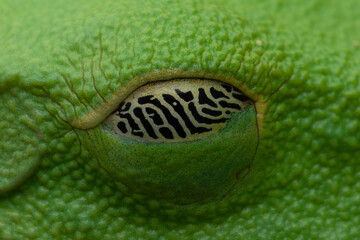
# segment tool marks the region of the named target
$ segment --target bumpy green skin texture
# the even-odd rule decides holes
[[[32,104],[32,111],[25,107],[20,117],[29,119],[24,135],[34,130],[40,136],[28,144],[32,148],[36,147],[40,165],[33,175],[19,187],[0,196],[0,239],[238,239],[356,239],[360,234],[360,149],[360,106],[359,102],[360,88],[360,24],[359,19],[360,5],[357,0],[343,2],[331,1],[210,1],[205,3],[198,1],[106,1],[59,1],[55,3],[43,0],[21,1],[4,0],[0,4],[0,99],[11,97],[18,104]],[[79,131],[69,126],[69,121],[85,115],[134,77],[161,69],[199,70],[231,76],[269,101],[259,147],[250,172],[222,201],[179,206],[153,200],[134,194],[123,194],[109,177],[101,172],[93,157],[79,139]],[[20,136],[15,136],[14,141],[1,144],[1,167],[10,160],[2,158],[15,148]],[[22,120],[10,122],[2,117],[0,127],[13,124],[13,132],[21,128]],[[0,101],[1,115],[6,108],[11,115],[11,103]],[[31,162],[34,153],[28,155]]]
[[[0,193],[10,190],[20,184],[32,173],[39,163],[39,151],[41,148],[39,141],[41,134],[36,131],[37,129],[36,123],[38,119],[37,119],[36,111],[32,111],[33,107],[38,107],[31,99],[20,104],[16,101],[16,97],[20,96],[26,99],[32,97],[18,89],[12,89],[8,92],[0,94],[0,101],[5,105],[0,110],[0,117],[2,120],[0,124],[0,134],[1,138],[0,147],[1,156],[0,173]]]

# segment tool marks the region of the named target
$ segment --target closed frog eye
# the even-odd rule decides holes
[[[97,127],[86,131],[88,135],[85,139],[85,143],[96,158],[99,164],[111,177],[116,182],[127,187],[130,191],[179,204],[187,204],[220,197],[226,194],[236,184],[239,173],[248,170],[255,155],[258,143],[258,127],[256,113],[255,102],[234,86],[219,80],[195,78],[182,78],[163,81],[157,81],[145,84],[135,90],[121,101],[113,112]]]
[[[228,121],[232,115],[252,106],[253,102],[239,90],[227,84],[215,81],[194,79],[190,80],[181,80],[163,81],[148,84],[139,88],[125,99],[114,112],[108,118],[106,122],[111,128],[113,133],[125,139],[147,142],[181,142],[201,139],[217,132],[221,129],[225,128]]]

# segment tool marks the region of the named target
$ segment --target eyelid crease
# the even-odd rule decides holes
[[[131,80],[125,85],[116,90],[113,95],[102,103],[100,107],[80,118],[72,121],[71,125],[76,128],[82,129],[84,130],[94,128],[107,118],[118,106],[124,99],[138,88],[148,83],[152,82],[179,79],[205,79],[221,81],[229,84],[237,88],[241,91],[248,97],[255,102],[255,106],[257,114],[256,116],[259,133],[260,135],[262,131],[262,123],[268,101],[265,101],[262,96],[253,93],[239,81],[231,77],[222,75],[222,74],[207,73],[200,71],[185,71],[178,69],[173,70],[162,70],[146,74],[142,76],[136,77]]]

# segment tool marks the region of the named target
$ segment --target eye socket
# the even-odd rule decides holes
[[[182,80],[163,81],[148,84],[139,88],[125,99],[113,113],[108,118],[106,122],[111,128],[112,132],[117,135],[126,139],[147,142],[178,142],[194,140],[211,135],[226,127],[226,123],[230,119],[232,114],[236,113],[254,104],[253,102],[239,90],[227,84],[211,80]]]
[[[188,204],[220,197],[227,193],[234,185],[240,172],[244,169],[248,169],[256,152],[258,141],[258,131],[255,105],[253,101],[239,90],[229,84],[209,79],[176,79],[172,80],[149,83],[137,89],[122,101],[116,110],[96,128],[87,130],[88,136],[83,139],[87,147],[97,159],[98,163],[112,178],[116,182],[127,186],[130,191],[148,196],[157,199],[163,199],[178,204]]]

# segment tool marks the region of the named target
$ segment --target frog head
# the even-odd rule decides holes
[[[2,3],[6,10],[1,20],[7,24],[0,31],[0,133],[2,137],[0,145],[0,237],[7,239],[29,239],[70,238],[74,239],[155,238],[247,238],[262,239],[307,236],[332,236],[334,230],[339,236],[352,237],[359,233],[352,221],[357,223],[359,176],[359,114],[357,101],[359,94],[359,25],[356,19],[357,3],[332,4],[325,8],[301,3],[216,1],[209,2],[143,1],[123,2],[65,1],[60,2],[26,1],[21,8],[10,0]],[[209,116],[204,109],[209,109],[219,116]],[[320,21],[325,16],[334,16],[325,23]],[[178,121],[178,127],[173,125],[169,115]],[[155,124],[156,113],[163,123]]]

